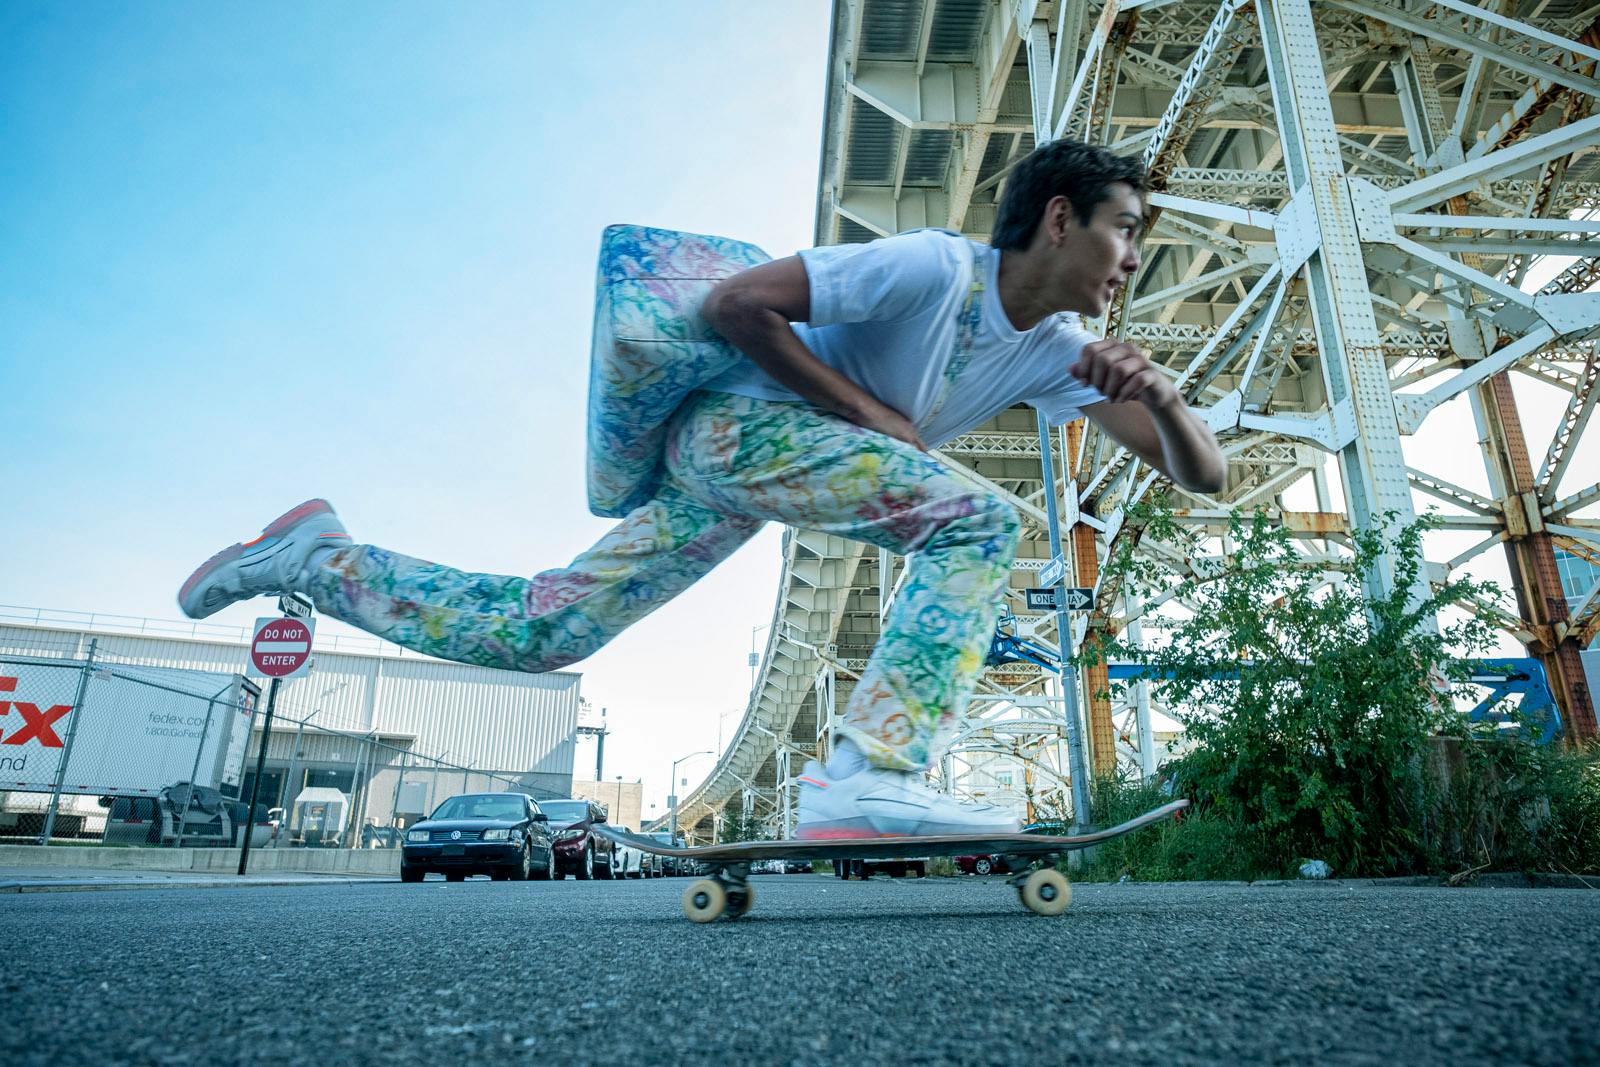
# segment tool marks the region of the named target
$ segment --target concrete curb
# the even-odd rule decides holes
[[[201,889],[225,889],[329,885],[358,885],[387,884],[391,879],[338,877],[289,879],[252,879],[248,877],[229,880],[174,881],[87,881],[83,880],[31,881],[0,881],[0,894],[91,892],[103,891]]]
[[[225,874],[237,870],[240,852],[239,848],[150,848],[56,845],[47,846],[0,844],[0,869],[47,869],[61,867],[114,871],[157,871]],[[250,858],[251,872],[285,874],[376,876],[399,876],[400,850],[285,849],[252,847]]]

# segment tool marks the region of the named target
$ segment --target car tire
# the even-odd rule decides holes
[[[989,857],[978,857],[974,862],[974,874],[985,876],[993,873],[994,865]]]
[[[574,873],[577,880],[592,880],[595,876],[593,848],[585,848],[582,859]]]
[[[547,852],[545,865],[533,873],[534,880],[547,881],[557,878],[555,857],[552,849]]]
[[[445,877],[448,882],[463,882],[467,876],[466,872],[446,872]]]
[[[418,883],[423,881],[426,873],[422,867],[409,866],[402,864],[400,871],[400,878],[403,883]]]
[[[526,881],[530,879],[532,867],[531,862],[531,847],[526,844],[520,852],[518,865],[510,873],[511,880]]]

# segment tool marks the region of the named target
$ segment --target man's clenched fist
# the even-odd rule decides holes
[[[1112,339],[1103,339],[1085,344],[1078,360],[1070,369],[1073,376],[1093,386],[1111,402],[1139,401],[1152,410],[1183,402],[1170,378],[1152,363],[1145,352],[1132,344]]]

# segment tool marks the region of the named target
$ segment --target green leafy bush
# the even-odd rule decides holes
[[[1450,814],[1432,754],[1438,734],[1464,729],[1448,698],[1470,673],[1464,658],[1480,655],[1492,645],[1491,628],[1471,614],[1437,628],[1432,622],[1450,607],[1493,596],[1493,587],[1459,579],[1431,589],[1421,580],[1423,520],[1404,527],[1383,526],[1353,535],[1352,556],[1340,565],[1308,560],[1294,549],[1288,533],[1259,515],[1232,521],[1226,559],[1205,559],[1197,540],[1158,505],[1131,516],[1170,558],[1188,561],[1182,589],[1190,613],[1174,621],[1167,641],[1141,648],[1120,639],[1085,645],[1084,659],[1097,656],[1143,664],[1152,686],[1184,726],[1187,749],[1168,769],[1179,792],[1196,800],[1192,815],[1172,827],[1146,832],[1101,853],[1100,864],[1122,863],[1137,877],[1254,877],[1290,875],[1308,858],[1324,859],[1338,876],[1381,876],[1435,869],[1445,862]],[[1108,562],[1106,573],[1149,600],[1172,584],[1172,574],[1132,555],[1129,537]],[[1096,822],[1113,821],[1121,809],[1155,799],[1115,782],[1100,785]],[[1374,594],[1366,580],[1381,568],[1392,574],[1390,594]],[[1478,794],[1459,792],[1463,804]]]

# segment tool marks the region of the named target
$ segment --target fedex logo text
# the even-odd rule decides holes
[[[41,709],[34,703],[12,700],[0,700],[0,746],[19,746],[35,740],[43,748],[63,748],[63,742],[56,730],[56,724],[71,712],[73,706],[64,704]],[[15,677],[0,677],[0,694],[15,692],[19,680]],[[17,712],[22,720],[20,728],[8,732],[11,711]]]

